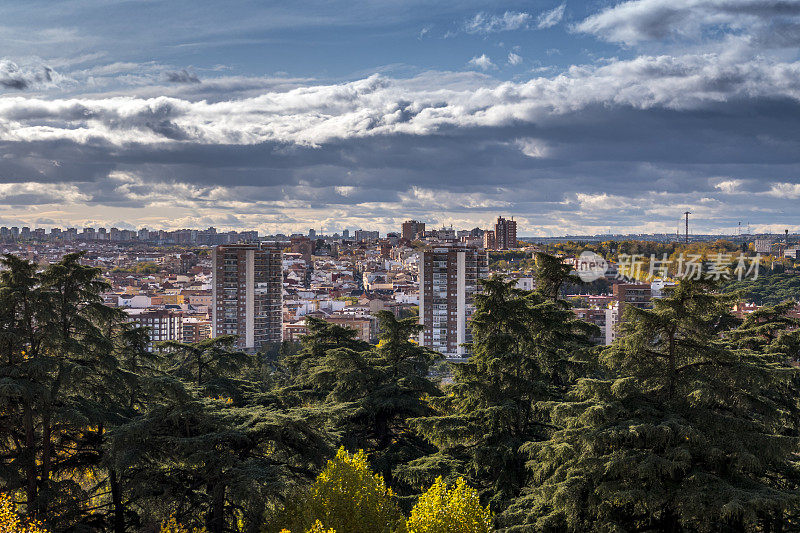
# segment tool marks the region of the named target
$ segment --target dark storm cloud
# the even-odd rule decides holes
[[[8,196],[20,183],[29,188],[18,193],[32,205],[49,199],[45,185],[59,187],[63,196],[91,206],[169,210],[184,208],[210,216],[237,214],[244,225],[259,217],[300,217],[304,209],[346,217],[411,216],[488,217],[499,211],[522,213],[563,224],[635,224],[645,221],[672,224],[673,212],[684,204],[716,219],[759,211],[781,218],[800,175],[800,65],[761,58],[743,61],[706,54],[646,57],[572,68],[557,76],[521,82],[487,83],[475,78],[440,89],[430,73],[424,82],[376,77],[335,85],[311,85],[263,93],[253,97],[196,101],[179,98],[104,97],[51,100],[29,98],[0,100],[0,182]]]
[[[427,136],[402,134],[332,141],[318,147],[284,145],[272,142],[249,145],[206,145],[194,143],[131,144],[123,146],[89,146],[74,142],[3,143],[2,151],[17,156],[0,160],[0,177],[13,176],[13,181],[72,182],[95,203],[142,208],[153,201],[152,192],[190,185],[179,192],[197,204],[225,209],[225,204],[208,192],[216,187],[248,189],[241,197],[253,202],[274,200],[299,201],[319,209],[329,205],[356,205],[372,201],[400,201],[405,193],[416,188],[462,194],[486,194],[498,186],[506,191],[496,196],[521,208],[571,210],[575,206],[560,204],[573,192],[635,196],[657,191],[673,194],[716,194],[710,175],[752,180],[748,186],[755,192],[767,191],[772,181],[792,182],[800,173],[800,106],[791,100],[741,100],[697,110],[638,109],[628,106],[591,106],[532,124],[516,123],[500,127],[462,128]],[[547,157],[533,158],[523,154],[519,139],[537,139],[548,146]],[[108,178],[114,171],[135,176],[135,183]],[[472,205],[474,211],[497,210],[491,202],[485,207]]]
[[[0,88],[13,89],[11,90],[22,91],[37,86],[45,86],[52,85],[58,75],[53,69],[47,66],[37,65],[22,67],[15,62],[5,59],[0,59]]]
[[[26,89],[30,83],[26,78],[26,74],[20,70],[18,66],[13,62],[4,60],[0,60],[0,87],[8,88],[9,89],[22,90]]]
[[[670,38],[697,38],[710,35],[720,39],[727,36],[726,32],[712,31],[716,28],[728,28],[736,33],[752,37],[750,44],[768,48],[796,47],[797,43],[796,25],[800,16],[800,3],[796,0],[630,0],[606,9],[575,25],[576,30],[592,34],[609,41],[633,44],[645,41],[655,41]]]
[[[25,79],[19,78],[10,77],[0,78],[0,85],[6,88],[14,89],[18,90],[22,90],[27,88],[29,84]]]
[[[196,74],[185,69],[182,69],[178,71],[168,71],[164,73],[165,78],[168,82],[172,83],[185,84],[198,84],[202,82]]]

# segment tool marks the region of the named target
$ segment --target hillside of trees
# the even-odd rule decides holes
[[[787,300],[800,301],[800,274],[793,271],[785,272],[781,270],[774,272],[767,270],[762,270],[756,279],[748,278],[740,281],[734,280],[724,285],[721,289],[726,292],[737,292],[743,300],[761,305],[776,305]]]
[[[523,292],[497,276],[483,282],[472,321],[472,357],[452,366],[452,377],[443,383],[429,370],[442,362],[439,355],[409,340],[420,330],[414,317],[398,320],[391,313],[380,312],[380,343],[376,346],[359,341],[354,330],[310,318],[300,351],[285,346],[254,355],[237,351],[230,336],[190,344],[165,342],[155,354],[146,351],[147,331],[127,322],[123,312],[103,305],[101,295],[108,287],[97,269],[82,265],[77,253],[44,268],[14,256],[3,257],[0,282],[0,531],[277,533],[444,532],[772,532],[800,530],[800,465],[797,460],[800,431],[800,379],[793,364],[800,356],[800,322],[787,316],[791,302],[764,308],[740,321],[730,314],[732,298],[705,281],[684,282],[649,310],[627,309],[619,340],[609,347],[592,347],[593,326],[576,319],[560,296],[562,284],[574,282],[567,267],[548,255],[537,257],[537,292]]]

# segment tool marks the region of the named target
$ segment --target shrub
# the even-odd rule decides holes
[[[490,510],[480,504],[478,492],[467,485],[463,478],[459,478],[453,487],[449,487],[440,476],[426,493],[422,495],[413,509],[411,515],[406,524],[408,533],[487,533],[491,531],[492,517]]]

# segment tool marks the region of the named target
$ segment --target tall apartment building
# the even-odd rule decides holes
[[[483,235],[483,248],[487,250],[495,250],[495,232],[491,230],[486,230]]]
[[[762,254],[767,254],[767,255],[771,253],[772,245],[772,239],[766,238],[756,239],[754,242],[754,252]]]
[[[420,344],[453,358],[464,357],[468,355],[463,343],[471,341],[472,336],[468,326],[474,311],[474,296],[479,288],[478,280],[488,276],[488,253],[472,247],[454,245],[429,247],[422,252],[419,263],[419,310],[420,322],[424,327],[420,335]]]
[[[619,327],[623,320],[626,307],[631,306],[643,309],[650,308],[652,304],[652,291],[651,284],[647,283],[615,283],[612,289],[612,301],[605,311],[606,315],[605,322],[605,344],[610,344],[617,338],[619,331]]]
[[[292,253],[297,253],[302,254],[302,258],[308,265],[312,265],[312,258],[315,247],[315,241],[311,240],[310,238],[301,236],[291,238],[291,249]]]
[[[282,338],[282,250],[280,245],[275,243],[220,245],[214,248],[212,256],[213,265],[212,298],[212,336],[238,335],[237,348],[249,351],[257,351],[266,343],[280,342]]]
[[[425,223],[414,220],[411,220],[403,222],[402,227],[402,239],[409,241],[413,241],[419,236],[424,235],[425,229]]]
[[[211,335],[211,322],[207,320],[203,320],[195,317],[188,317],[183,320],[182,328],[183,342],[190,343],[196,343],[209,338]]]
[[[606,336],[607,309],[601,308],[572,308],[577,318],[595,325],[599,328],[599,332],[588,340],[594,344],[605,344]]]
[[[355,231],[355,240],[360,243],[363,242],[369,242],[374,241],[379,239],[379,231],[375,231],[365,230],[360,229]]]
[[[515,248],[517,247],[517,223],[513,220],[507,220],[501,217],[498,217],[495,227],[495,249],[500,250],[505,250]]]
[[[135,323],[140,327],[145,327],[149,328],[149,334],[150,342],[148,343],[147,350],[153,352],[156,343],[170,340],[180,342],[184,342],[183,327],[184,313],[173,309],[126,309],[131,321]]]
[[[652,292],[650,283],[615,283],[612,288],[613,300],[619,302],[620,306],[620,313],[624,312],[624,308],[628,305],[643,309],[651,307]]]

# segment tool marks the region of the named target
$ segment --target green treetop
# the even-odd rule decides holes
[[[434,402],[437,414],[413,420],[419,431],[439,448],[439,452],[411,463],[404,472],[419,485],[430,483],[438,474],[463,475],[482,492],[483,498],[491,503],[494,510],[502,510],[526,482],[525,457],[519,450],[524,443],[546,438],[550,425],[547,414],[539,407],[539,403],[561,397],[578,354],[588,346],[587,334],[591,326],[575,319],[571,311],[537,293],[527,293],[514,288],[515,282],[495,277],[482,282],[482,292],[475,296],[476,309],[471,324],[473,335],[472,354],[467,362],[454,364],[454,377],[443,398]]]
[[[770,531],[784,524],[785,512],[797,506],[798,496],[783,479],[797,479],[795,456],[797,445],[790,413],[795,410],[796,397],[781,397],[770,392],[795,373],[783,359],[730,344],[738,325],[730,314],[731,300],[713,293],[710,286],[702,282],[683,281],[669,297],[655,300],[653,310],[627,309],[620,338],[601,355],[602,376],[580,380],[567,401],[553,405],[552,420],[559,428],[548,441],[527,444],[534,484],[510,509],[506,518],[521,531],[587,531],[749,531],[761,526]]]

